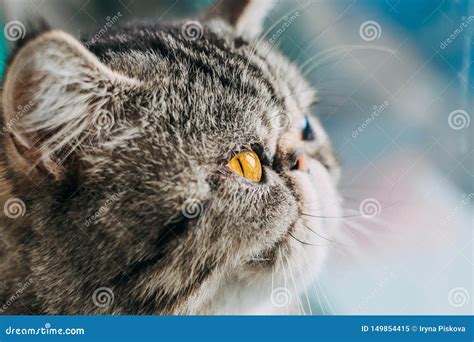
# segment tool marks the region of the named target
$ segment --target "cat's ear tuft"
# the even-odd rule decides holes
[[[272,8],[274,4],[275,0],[217,0],[216,5],[211,7],[206,14],[206,18],[221,18],[233,26],[237,34],[252,38],[256,37],[262,30],[265,18]]]
[[[15,54],[6,72],[2,96],[3,130],[11,139],[5,143],[11,147],[7,149],[9,159],[15,159],[12,163],[36,170],[45,170],[56,178],[61,177],[66,157],[86,138],[85,134],[90,131],[90,126],[107,108],[111,101],[110,94],[123,83],[133,83],[134,81],[111,70],[71,36],[61,31],[49,31],[30,41]]]

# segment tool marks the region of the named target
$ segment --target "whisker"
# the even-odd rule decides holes
[[[308,226],[304,224],[303,225],[303,226],[319,237],[324,239],[325,240],[326,240],[333,243],[338,243],[338,242],[325,237],[319,234],[313,230],[313,229]]]
[[[331,249],[331,251],[335,251],[344,256],[348,256],[343,251],[337,248],[336,248],[334,244],[329,244],[325,245],[319,244],[313,244],[302,240],[295,237],[290,231],[289,235],[294,239],[304,245],[315,247],[327,247]],[[335,243],[338,244],[342,245],[344,244],[339,243]],[[348,247],[349,247],[349,245],[343,245]]]
[[[362,217],[366,217],[368,216],[363,214],[358,210],[356,209],[346,208],[346,210],[353,210],[356,214],[337,216],[322,216],[314,215],[307,213],[301,213],[301,215],[311,217],[325,219],[339,219],[343,218]],[[384,206],[380,206],[380,210],[384,210],[401,203],[403,201],[401,200],[400,200]]]
[[[370,245],[375,246],[379,246],[381,245],[376,242],[378,242],[374,235],[373,231],[371,231],[362,226],[355,224],[353,222],[349,223],[346,223],[349,228],[352,228],[347,230],[352,236],[352,237],[356,242],[360,244],[360,240],[363,239],[367,241]]]
[[[304,291],[309,310],[310,311],[310,315],[313,315],[312,308],[308,293],[308,288],[306,284],[305,277],[304,278],[303,273],[300,266],[299,268],[298,266],[298,270],[302,281],[304,286]]]
[[[348,200],[349,201],[359,202],[360,203],[363,199],[362,197],[362,199],[358,197],[347,196],[343,194],[341,194],[342,197],[344,201]]]
[[[343,59],[349,54],[351,58],[357,59],[350,52],[359,51],[372,51],[380,51],[389,53],[396,56],[395,50],[391,49],[381,46],[375,46],[353,45],[341,45],[323,51],[318,53],[300,66],[303,71],[303,76],[305,77],[316,68],[320,66],[318,62],[326,60],[329,58],[336,57],[344,54]],[[306,71],[304,68],[309,65],[310,65]],[[319,61],[318,58],[322,58]]]
[[[298,289],[296,285],[296,281],[292,270],[288,256],[285,255],[286,262],[288,266],[288,268],[291,278],[293,285],[294,290],[295,292],[294,293],[296,297],[298,308],[299,311],[303,313],[303,315],[307,315],[306,314],[304,307],[298,294]]]
[[[319,245],[306,242],[301,240],[297,238],[290,232],[289,233],[289,234],[292,238],[301,243],[305,245],[312,246],[316,246],[323,247],[326,245]]]
[[[313,281],[312,279],[311,284],[313,287],[314,288],[317,300],[318,300],[319,306],[324,316],[325,315],[326,315],[325,309],[322,303],[321,299],[319,295],[319,293],[314,283],[314,279]],[[303,248],[303,255],[306,260],[307,264],[309,265],[310,264],[308,256],[305,250]]]
[[[301,213],[302,216],[306,216],[315,218],[328,219],[338,219],[345,218],[360,217],[364,215],[360,214],[337,216],[321,216],[313,215],[305,213]]]
[[[283,254],[280,248],[279,247],[280,260],[282,260],[282,267],[284,279],[284,288],[287,289],[287,279],[284,260],[283,258]],[[288,302],[287,307],[287,314],[289,314],[289,306],[290,304]]]
[[[334,315],[336,314],[330,303],[330,302],[327,297],[320,283],[318,278],[316,277],[315,276],[315,280],[321,292],[321,293],[325,300],[330,310],[333,314]]]

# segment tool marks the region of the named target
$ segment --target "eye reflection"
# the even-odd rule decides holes
[[[303,126],[302,139],[305,141],[311,141],[315,140],[315,134],[312,128],[308,118],[306,115],[304,118]]]
[[[235,156],[229,161],[228,165],[232,170],[245,178],[257,183],[261,181],[262,173],[262,169],[260,160],[258,156],[255,152],[251,151],[245,151],[239,153]]]

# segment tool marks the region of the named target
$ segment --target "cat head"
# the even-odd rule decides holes
[[[164,313],[179,312],[201,312],[223,304],[214,299],[226,292],[227,284],[241,280],[265,283],[274,273],[276,278],[290,265],[318,267],[324,256],[325,247],[313,230],[323,235],[333,228],[332,222],[321,217],[338,215],[339,203],[336,189],[337,167],[327,136],[318,121],[310,115],[315,93],[296,67],[258,36],[269,7],[266,1],[224,1],[196,19],[152,25],[133,25],[113,29],[82,42],[61,31],[47,31],[31,40],[14,55],[5,76],[2,98],[5,178],[10,191],[2,197],[16,197],[26,205],[22,221],[4,217],[2,221],[24,231],[19,240],[20,254],[31,273],[38,302],[44,312]],[[95,289],[108,287],[114,295],[114,302],[105,308],[92,299]]]

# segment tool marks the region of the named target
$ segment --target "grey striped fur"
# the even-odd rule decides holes
[[[0,217],[1,234],[9,241],[0,266],[6,286],[0,297],[4,303],[15,294],[19,282],[30,284],[19,299],[5,308],[4,313],[83,314],[175,314],[266,313],[272,311],[272,284],[282,283],[284,273],[302,268],[307,275],[317,273],[326,254],[326,247],[308,246],[319,242],[305,225],[319,230],[323,234],[337,230],[337,222],[303,215],[339,216],[340,202],[336,187],[338,168],[325,132],[315,118],[309,118],[316,136],[315,141],[301,142],[302,121],[309,113],[315,94],[294,65],[245,27],[261,27],[264,15],[248,15],[256,1],[243,1],[239,8],[224,5],[198,19],[202,31],[197,39],[187,37],[183,29],[190,21],[133,25],[114,29],[92,41],[86,38],[81,43],[63,32],[47,31],[30,40],[12,58],[7,71],[2,94],[3,127],[13,122],[8,133],[2,135],[2,154],[0,158],[0,197],[3,203],[14,197],[25,203],[25,215],[18,218]],[[226,165],[233,154],[246,149],[258,150],[264,165],[264,179],[260,184],[253,183],[232,172]],[[309,171],[291,170],[291,156],[299,148],[308,158]],[[101,306],[94,297],[100,288],[109,288],[114,300]],[[277,117],[290,118],[291,125],[280,127],[274,122]],[[34,103],[15,121],[16,108],[26,105]],[[294,295],[306,285],[306,279],[292,289]],[[186,212],[187,204],[200,211],[194,216]],[[104,127],[100,122],[104,117],[110,121]]]

